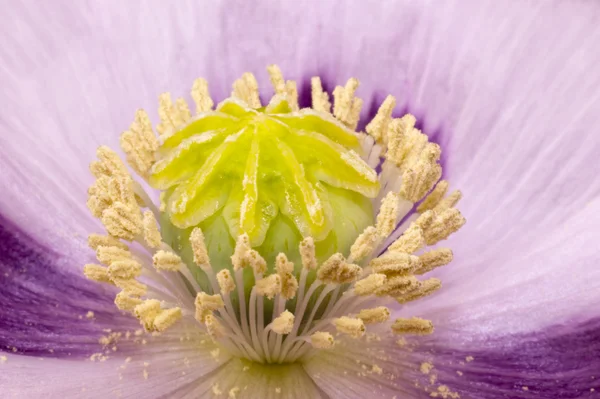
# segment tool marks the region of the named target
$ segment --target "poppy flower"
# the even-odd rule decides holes
[[[7,397],[29,397],[418,398],[576,398],[596,395],[600,355],[597,231],[600,225],[597,174],[600,143],[594,132],[600,83],[597,71],[600,9],[591,3],[494,4],[454,2],[441,4],[404,2],[252,4],[230,2],[171,5],[155,3],[101,5],[14,4],[6,9],[0,77],[5,95],[1,123],[0,288],[0,384]]]

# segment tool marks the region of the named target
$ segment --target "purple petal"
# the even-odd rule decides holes
[[[164,397],[172,398],[191,397],[186,394],[202,384],[214,375],[213,371],[222,369],[223,365],[229,364],[227,356],[212,357],[209,347],[213,344],[202,344],[196,340],[179,342],[179,337],[171,337],[170,341],[162,342],[157,345],[138,345],[144,350],[136,354],[131,354],[127,357],[120,355],[118,350],[95,360],[83,360],[40,358],[8,354],[0,359],[0,381],[3,397],[32,398],[44,397],[52,399],[71,398],[102,398],[125,397],[153,398]]]
[[[447,385],[451,390],[460,394],[462,398],[498,399],[503,398],[529,398],[562,399],[595,397],[600,389],[600,380],[597,375],[600,368],[600,319],[596,318],[584,323],[570,323],[555,325],[533,333],[508,335],[491,339],[484,343],[459,346],[446,341],[442,342],[434,336],[426,343],[419,344],[417,350],[410,355],[432,365],[433,369],[429,372],[420,376],[423,385],[428,387],[430,391],[436,391],[439,385]],[[436,378],[436,384],[427,383],[433,374]]]
[[[88,281],[80,274],[74,274],[81,266],[69,265],[73,272],[65,271],[64,263],[72,263],[74,258],[64,256],[49,248],[38,243],[0,215],[0,293],[0,349],[22,354],[55,357],[87,357],[101,348],[98,341],[101,336],[106,335],[105,328],[117,328],[121,331],[129,328],[133,331],[139,327],[132,317],[119,314],[113,302],[114,294],[104,291],[99,284]]]

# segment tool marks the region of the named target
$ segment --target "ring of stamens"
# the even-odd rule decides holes
[[[248,235],[242,233],[237,239],[230,268],[211,264],[202,230],[196,226],[190,236],[194,264],[186,264],[178,253],[163,241],[158,221],[165,204],[156,206],[139,183],[134,180],[117,154],[107,147],[100,147],[90,169],[96,180],[89,190],[88,208],[106,227],[107,234],[90,234],[89,243],[101,264],[85,264],[84,273],[89,279],[119,287],[115,305],[137,317],[146,331],[159,333],[182,322],[194,323],[234,355],[263,363],[293,362],[334,347],[338,339],[361,339],[371,325],[389,322],[390,310],[380,304],[390,297],[402,305],[431,294],[441,287],[440,279],[418,277],[452,261],[452,250],[443,248],[426,251],[427,247],[447,238],[464,224],[465,220],[455,206],[462,196],[458,190],[447,195],[448,182],[441,180],[440,148],[417,129],[413,115],[392,118],[395,98],[388,96],[366,129],[367,134],[357,133],[364,151],[364,159],[371,168],[381,165],[379,198],[374,199],[376,222],[357,237],[348,254],[336,253],[320,264],[316,258],[314,239],[306,236],[299,245],[302,266],[298,272],[283,252],[278,255],[271,273],[263,256],[251,247]],[[170,94],[164,93],[159,100],[160,123],[156,128],[161,138],[156,136],[146,112],[138,109],[131,127],[120,138],[129,166],[145,180],[154,164],[160,161],[159,144],[193,119],[188,105],[182,98],[172,101]],[[333,116],[350,129],[356,128],[363,102],[354,95],[359,81],[351,78],[346,85],[335,87],[333,109],[318,77],[311,80],[314,112]],[[247,72],[233,84],[232,96],[250,108],[261,108],[256,79]],[[298,111],[298,96],[295,81],[285,81],[277,65],[268,68],[276,95],[286,97],[292,112]],[[415,318],[394,320],[390,329],[397,334],[428,334],[434,330],[430,321]],[[206,81],[199,79],[194,82],[191,94],[199,117],[214,107]],[[211,286],[203,291],[193,276],[195,267],[206,274]],[[245,270],[253,275],[253,284],[249,291],[244,285]]]

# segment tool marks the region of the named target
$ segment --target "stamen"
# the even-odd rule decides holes
[[[436,278],[431,278],[421,282],[420,286],[414,290],[407,293],[401,296],[397,296],[395,299],[402,304],[417,300],[421,298],[429,295],[440,289],[442,285],[440,280]]]
[[[392,327],[392,331],[397,334],[427,335],[432,333],[434,329],[433,325],[431,321],[416,317],[410,319],[400,318],[395,321]]]
[[[360,112],[363,103],[362,99],[354,97],[354,94],[359,85],[359,81],[354,78],[350,78],[344,87],[338,86],[335,88],[333,93],[334,99],[334,116],[351,129],[355,130],[360,116]]]
[[[312,97],[312,108],[316,111],[331,113],[331,104],[329,100],[329,96],[327,92],[324,92],[322,86],[320,77],[314,77],[311,79]]]
[[[265,273],[267,269],[267,264],[263,257],[255,250],[251,249],[246,253],[245,257],[245,261],[247,265],[251,267],[256,274],[260,275]]]
[[[130,252],[119,247],[109,247],[101,246],[97,248],[96,254],[98,261],[104,264],[109,265],[114,262],[124,260],[130,260],[132,256]]]
[[[388,141],[388,128],[392,118],[392,111],[396,104],[396,100],[392,95],[388,95],[380,107],[376,115],[366,127],[366,131],[375,139],[377,143],[384,143]]]
[[[195,264],[203,268],[210,268],[210,261],[207,250],[203,233],[200,228],[196,227],[192,231],[190,235],[190,242],[192,247],[193,255],[193,259]]]
[[[156,220],[152,211],[146,210],[143,214],[143,233],[144,239],[147,245],[151,248],[158,248],[162,242],[162,238],[159,230],[157,224]]]
[[[236,80],[233,85],[232,97],[238,98],[248,104],[252,108],[259,108],[261,105],[259,97],[258,86],[255,76],[251,73],[245,72],[241,78]]]
[[[310,336],[310,341],[312,346],[318,349],[331,349],[335,345],[335,341],[333,337],[330,333],[318,331],[314,333]]]
[[[282,73],[280,69],[277,65],[271,65],[267,67],[267,69],[273,86],[275,90],[276,94],[285,95],[287,99],[292,110],[298,110],[298,97],[297,86],[295,81],[285,81]]]
[[[118,287],[122,289],[127,295],[134,297],[141,297],[147,294],[147,286],[133,279],[113,279],[113,283]]]
[[[224,328],[214,315],[208,314],[205,318],[204,322],[207,329],[208,334],[214,339],[212,340],[217,340],[223,337],[226,333]]]
[[[427,245],[433,245],[449,237],[453,233],[457,231],[465,224],[466,220],[456,208],[450,208],[438,213],[434,213],[420,222],[419,221],[424,214],[417,220],[423,230],[425,239]],[[434,211],[426,211],[430,213]]]
[[[359,236],[355,241],[351,247],[350,251],[351,257],[354,261],[359,261],[371,255],[377,245],[379,241],[379,236],[375,227],[369,225]]]
[[[390,316],[390,312],[388,308],[383,306],[382,306],[371,309],[365,309],[361,310],[357,317],[362,320],[365,324],[369,324],[382,323],[388,320]]]
[[[114,301],[118,309],[125,311],[134,311],[135,307],[142,303],[142,299],[132,297],[128,295],[125,291],[120,291],[116,296]]]
[[[423,198],[431,189],[441,176],[441,167],[437,162],[440,156],[440,148],[435,144],[429,143],[421,154],[420,159],[402,173],[402,183],[400,191],[400,195],[404,198],[412,202],[417,202]]]
[[[423,233],[423,231],[419,225],[413,222],[405,232],[393,243],[389,246],[389,251],[403,252],[409,254],[411,254],[421,249],[425,244],[425,239]]]
[[[438,267],[443,266],[448,264],[452,261],[453,257],[452,251],[448,248],[440,248],[425,253],[419,256],[421,266],[414,272],[417,275],[421,275],[426,273]]]
[[[283,311],[278,317],[273,320],[271,329],[278,334],[285,335],[289,334],[292,330],[294,323],[294,314],[293,314],[287,310]]]
[[[90,170],[94,176],[98,179],[104,176],[107,177],[128,177],[129,175],[124,164],[116,153],[107,146],[100,146],[97,151],[97,155],[98,161],[95,161],[90,164]]]
[[[235,282],[234,282],[230,272],[226,268],[217,273],[217,278],[221,293],[224,294],[228,294],[235,289]]]
[[[136,316],[140,321],[144,327],[146,331],[154,331],[154,321],[161,311],[160,302],[154,299],[149,299],[144,301],[133,309]]]
[[[141,233],[142,218],[138,211],[134,210],[131,206],[118,202],[116,202],[109,208],[103,211],[101,220],[110,235],[130,241],[134,239],[137,235]]]
[[[281,277],[277,274],[273,274],[265,278],[256,281],[255,286],[257,294],[260,295],[265,296],[269,299],[273,299],[277,294],[281,293],[282,286]]]
[[[311,237],[307,237],[301,241],[299,249],[302,261],[303,268],[306,270],[313,270],[317,268],[317,260],[315,254],[315,250],[314,241]]]
[[[137,261],[131,260],[124,260],[112,262],[108,268],[108,273],[111,279],[132,279],[141,276],[142,266]]]
[[[298,288],[298,282],[293,274],[294,268],[294,264],[291,262],[289,262],[285,254],[279,253],[276,259],[276,270],[281,279],[281,295],[284,299],[289,300],[295,296]]]
[[[393,192],[389,192],[382,201],[379,213],[377,216],[377,223],[376,225],[377,231],[380,237],[384,238],[390,235],[395,230],[399,209],[399,202],[400,200],[399,195]]]
[[[343,316],[334,320],[333,322],[338,332],[349,335],[351,337],[356,339],[360,338],[365,334],[366,330],[363,320],[358,318],[354,318]]]
[[[97,250],[100,246],[107,247],[116,247],[123,250],[127,250],[128,249],[127,245],[123,243],[117,239],[111,236],[95,234],[90,234],[88,237],[88,244],[92,249]]]
[[[421,262],[419,257],[400,252],[389,252],[381,256],[372,260],[369,265],[373,270],[374,273],[381,273],[388,276],[392,275],[401,274],[405,275],[410,273],[421,266]]]
[[[108,273],[108,268],[104,267],[100,265],[92,264],[86,264],[84,267],[84,274],[88,279],[99,282],[112,284],[111,278]]]
[[[332,284],[344,284],[353,282],[359,277],[362,272],[362,268],[356,265],[347,263],[342,254],[336,253],[330,257],[327,261],[324,262],[318,270],[317,275],[318,278],[325,283]]]
[[[393,276],[395,277],[388,278],[383,286],[378,288],[375,292],[376,295],[381,296],[393,296],[393,297],[402,295],[418,287],[421,283],[413,276]]]
[[[170,93],[166,92],[159,96],[159,107],[158,111],[161,122],[157,127],[157,131],[160,133],[161,137],[165,137],[169,135],[181,126],[186,120],[187,115],[186,114],[185,109],[181,110],[176,106],[181,104],[179,102],[175,106],[172,102]]]
[[[231,257],[232,263],[235,271],[242,269],[248,265],[248,254],[251,250],[250,241],[248,234],[242,234],[237,239],[235,248],[234,253]]]
[[[199,78],[194,81],[191,93],[191,95],[196,105],[196,113],[198,114],[212,110],[214,103],[210,96],[208,88],[208,84],[206,80],[201,78]]]
[[[433,210],[442,199],[445,195],[449,186],[448,182],[444,180],[440,180],[437,184],[433,190],[427,196],[422,202],[417,209],[418,213],[423,213],[429,210]]]
[[[154,329],[159,332],[163,332],[174,324],[182,318],[182,312],[180,308],[174,308],[172,309],[163,310],[161,313],[160,312],[154,320],[153,325]]]
[[[146,112],[140,109],[136,112],[135,119],[129,130],[125,132],[121,135],[120,142],[121,147],[125,153],[127,161],[132,168],[141,176],[146,178],[149,170],[155,161],[155,154],[159,147],[158,140],[154,134],[150,120]]]
[[[374,294],[378,288],[384,285],[386,281],[386,275],[377,273],[374,273],[359,281],[355,283],[354,287],[354,291],[357,295],[361,296],[365,296]]]
[[[160,271],[173,271],[171,272],[179,271],[183,267],[185,267],[181,258],[181,257],[174,253],[169,251],[159,250],[154,254],[153,259],[153,264],[156,269]]]

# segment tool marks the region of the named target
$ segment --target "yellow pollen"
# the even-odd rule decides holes
[[[252,268],[255,273],[259,275],[265,273],[267,269],[267,265],[264,259],[257,251],[252,249],[247,252],[245,258],[246,264]]]
[[[159,332],[163,332],[164,331],[175,323],[182,318],[182,313],[181,309],[177,307],[178,308],[167,309],[160,312],[154,320],[154,329]]]
[[[427,196],[418,207],[417,210],[419,213],[423,213],[428,210],[433,210],[443,198],[448,190],[449,184],[446,180],[440,180],[437,184],[433,190]]]
[[[378,110],[377,114],[373,119],[366,127],[366,131],[379,143],[387,142],[388,138],[388,130],[392,117],[392,112],[396,104],[396,100],[392,95],[388,95]]]
[[[357,316],[360,319],[366,324],[382,323],[387,321],[390,316],[390,312],[388,308],[383,306],[370,309],[365,309],[361,310]]]
[[[380,237],[387,237],[395,230],[398,215],[400,198],[395,192],[389,192],[383,199],[381,203],[381,207],[377,219],[376,228]]]
[[[212,314],[208,314],[204,320],[205,325],[210,336],[215,340],[217,340],[221,338],[225,335],[225,331],[223,327],[216,317]]]
[[[128,177],[129,175],[124,164],[119,157],[113,150],[106,146],[100,146],[97,151],[97,155],[98,161],[95,161],[90,164],[90,170],[94,176],[99,179],[104,176],[107,177]]]
[[[369,225],[359,236],[355,241],[351,247],[350,251],[351,257],[354,261],[359,261],[371,255],[377,245],[379,241],[379,236],[375,227]]]
[[[287,99],[292,110],[298,110],[298,97],[297,86],[295,81],[285,81],[282,73],[280,69],[277,65],[271,65],[267,67],[267,68],[271,81],[276,93],[280,95],[285,95]]]
[[[159,301],[154,299],[149,299],[144,301],[133,309],[136,316],[140,321],[144,327],[146,331],[154,331],[154,321],[159,314],[160,314],[162,310]]]
[[[222,294],[228,294],[235,289],[235,283],[232,278],[231,274],[228,269],[224,269],[217,273],[217,280]]]
[[[116,247],[123,250],[127,250],[128,249],[127,245],[123,243],[117,239],[111,236],[95,234],[90,234],[88,237],[88,244],[93,250],[97,250],[100,246],[107,247]]]
[[[204,268],[210,268],[210,261],[207,250],[203,233],[200,228],[196,227],[192,231],[190,235],[190,242],[192,247],[194,263]]]
[[[385,284],[386,280],[386,276],[383,274],[374,273],[361,280],[357,281],[354,286],[354,291],[357,295],[361,296],[365,296],[374,294],[377,289]]]
[[[247,255],[251,249],[249,236],[246,234],[241,234],[237,239],[235,248],[234,253],[231,257],[232,263],[234,267],[234,270],[238,270],[247,266],[248,264],[248,256]]]
[[[156,269],[162,271],[173,271],[171,272],[179,271],[183,267],[185,267],[181,258],[181,257],[174,253],[169,251],[159,250],[154,254],[153,259],[153,264]]]
[[[296,278],[293,274],[294,268],[294,264],[288,261],[287,256],[283,253],[279,253],[276,259],[276,270],[281,279],[281,294],[283,298],[287,300],[293,298],[296,294],[298,287],[298,282]]]
[[[359,119],[359,117],[363,102],[362,99],[354,97],[354,94],[359,85],[359,81],[354,78],[350,78],[344,87],[337,85],[333,92],[334,100],[334,107],[333,115],[349,128],[355,130]]]
[[[416,270],[415,274],[419,275],[424,274],[438,267],[446,265],[450,263],[453,258],[453,254],[451,250],[447,248],[439,248],[425,253],[419,256],[421,267]]]
[[[98,282],[107,283],[112,283],[111,279],[108,273],[108,269],[100,265],[92,264],[86,264],[84,267],[84,273],[87,278]]]
[[[277,274],[272,274],[267,277],[256,281],[255,286],[257,294],[264,296],[272,300],[277,294],[281,293],[282,285],[281,277]]]
[[[132,259],[131,253],[127,250],[121,249],[121,246],[99,246],[96,251],[96,255],[98,260],[102,263],[108,265],[114,262],[124,260],[128,260]]]
[[[246,103],[249,107],[254,108],[259,108],[261,105],[259,97],[258,86],[257,80],[253,74],[247,72],[242,75],[242,77],[236,80],[233,85],[232,97],[238,98]]]
[[[410,273],[421,266],[421,263],[419,257],[399,252],[388,252],[382,256],[374,259],[369,264],[375,273],[382,273],[389,277],[393,275],[405,275]]]
[[[389,249],[390,251],[403,252],[409,254],[411,254],[421,249],[425,244],[425,239],[423,233],[423,231],[419,225],[413,222],[409,227],[395,242],[390,245]]]
[[[138,174],[143,177],[147,176],[148,172],[155,161],[155,154],[159,147],[158,141],[153,131],[151,123],[147,114],[144,110],[138,110],[135,115],[135,119],[129,130],[125,132],[121,135],[120,142],[121,147],[125,153],[127,161]]]
[[[392,326],[392,331],[397,334],[427,335],[432,333],[434,329],[433,325],[431,321],[416,317],[408,319],[404,318],[400,318],[396,320]]]
[[[221,295],[217,294],[211,295],[201,292],[196,295],[195,304],[196,308],[201,308],[212,311],[218,310],[224,307],[224,303],[222,299]]]
[[[156,220],[152,211],[146,210],[143,214],[143,233],[144,239],[147,245],[151,248],[157,248],[161,245],[162,239],[161,234],[158,228]]]
[[[147,286],[133,279],[113,279],[113,283],[118,287],[122,289],[125,293],[133,297],[140,297],[145,295],[147,291]]]
[[[161,122],[157,127],[157,130],[163,138],[168,136],[173,132],[184,124],[189,118],[189,109],[187,109],[187,104],[182,100],[178,100],[174,105],[171,99],[171,96],[169,92],[159,95],[159,106],[158,111]]]
[[[414,290],[410,291],[403,295],[399,296],[395,298],[398,302],[404,304],[424,297],[431,294],[440,289],[442,285],[440,280],[436,278],[431,278],[421,282],[419,287]]]
[[[310,336],[310,341],[313,347],[320,349],[330,349],[334,347],[335,341],[333,337],[329,332],[325,332],[317,331]]]
[[[341,318],[334,319],[333,323],[335,326],[338,332],[348,335],[353,338],[357,339],[362,337],[365,334],[366,330],[363,320],[357,318],[353,318],[345,316],[339,317]]]
[[[142,219],[139,211],[126,204],[119,202],[115,202],[111,207],[103,211],[101,220],[110,235],[123,239],[131,241],[141,232]]]
[[[286,310],[281,313],[278,317],[273,320],[271,328],[275,333],[283,335],[289,334],[292,330],[294,323],[294,314]]]
[[[329,100],[329,96],[327,92],[324,92],[322,86],[320,77],[312,77],[311,82],[312,108],[316,111],[331,113],[331,104]]]
[[[396,276],[387,279],[384,285],[379,288],[374,293],[379,296],[397,296],[402,295],[420,286],[420,282],[413,276]]]
[[[433,245],[449,237],[453,233],[457,231],[465,224],[466,220],[456,208],[450,208],[439,213],[432,211],[428,211],[421,215],[416,221],[423,229],[426,245]]]
[[[313,270],[317,268],[317,260],[315,254],[315,250],[314,241],[311,237],[307,237],[300,242],[299,248],[302,261],[303,268],[306,270]]]
[[[430,143],[423,152],[421,158],[402,173],[402,184],[400,190],[400,195],[404,198],[412,202],[417,202],[423,198],[431,189],[441,176],[442,172],[441,167],[437,162],[440,156],[439,146]]]
[[[362,272],[362,268],[356,265],[347,263],[342,254],[336,253],[323,263],[318,270],[317,275],[318,278],[325,283],[332,284],[344,284],[356,281],[360,276]]]
[[[438,203],[434,209],[435,211],[440,212],[447,209],[452,208],[462,199],[462,192],[458,190],[456,190],[443,199]]]
[[[210,96],[208,88],[208,84],[206,80],[201,78],[199,78],[194,81],[193,86],[191,91],[191,95],[196,105],[196,113],[198,114],[212,110],[214,103]]]
[[[129,311],[134,311],[135,307],[141,304],[142,300],[138,298],[131,297],[125,292],[121,290],[116,296],[114,301],[116,305],[120,310]]]
[[[142,268],[141,264],[136,261],[132,260],[119,260],[111,263],[108,268],[108,273],[112,279],[130,279],[135,278],[141,275]]]

